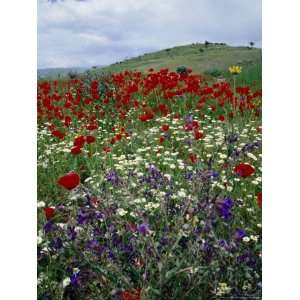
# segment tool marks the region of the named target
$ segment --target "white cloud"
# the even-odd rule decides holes
[[[38,67],[63,67],[101,65],[115,62],[124,58],[144,53],[153,50],[206,40],[218,42],[222,41],[235,45],[244,45],[251,40],[260,46],[261,40],[261,0],[255,0],[128,0],[92,0],[80,1],[70,0],[51,2],[46,0],[38,2]]]

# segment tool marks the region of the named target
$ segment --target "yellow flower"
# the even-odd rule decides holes
[[[238,66],[230,66],[229,68],[229,72],[234,75],[240,74],[242,70],[242,67]]]

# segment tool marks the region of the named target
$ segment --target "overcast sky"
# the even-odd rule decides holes
[[[261,0],[70,0],[58,1],[38,0],[38,68],[90,66],[97,65],[105,65],[144,53],[179,45],[208,41],[215,42],[225,42],[231,45],[247,45],[249,41],[254,41],[256,46],[261,47]]]

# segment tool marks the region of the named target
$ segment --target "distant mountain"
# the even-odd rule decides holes
[[[38,79],[53,79],[65,77],[70,73],[76,73],[80,74],[91,68],[85,67],[74,67],[72,68],[50,68],[38,69],[37,71],[37,75]]]

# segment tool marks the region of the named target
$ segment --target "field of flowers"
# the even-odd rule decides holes
[[[164,300],[239,299],[261,299],[261,291],[261,90],[234,84],[241,70],[231,66],[232,84],[223,81],[212,83],[184,68],[174,72],[164,69],[157,71],[151,69],[146,73],[128,71],[96,79],[77,79],[65,81],[39,81],[37,94],[38,126],[38,299],[112,299],[133,300],[160,299]]]

